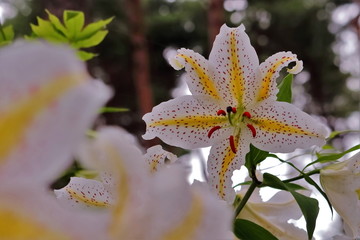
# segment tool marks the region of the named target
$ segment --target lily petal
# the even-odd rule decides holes
[[[329,133],[326,127],[318,121],[317,121],[309,115],[289,103],[283,102],[275,102],[268,100],[269,101],[264,101],[260,104],[252,109],[252,122],[257,134],[251,141],[257,148],[267,151],[284,153],[293,151],[297,148],[307,148],[314,145],[321,146],[325,143],[325,139]]]
[[[45,181],[49,182],[69,165],[72,160],[71,155],[76,147],[76,143],[83,138],[86,130],[92,123],[100,107],[110,96],[110,90],[101,83],[93,80],[87,73],[84,64],[78,60],[73,51],[64,46],[56,46],[38,42],[18,42],[13,45],[0,50],[0,73],[1,77],[0,86],[0,112],[1,116],[0,123],[0,175],[5,179],[15,179],[14,176],[33,179],[32,181]]]
[[[178,50],[178,54],[169,60],[169,63],[175,68],[173,69],[179,70],[185,67],[186,73],[186,81],[190,91],[194,95],[205,95],[210,96],[216,99],[220,99],[220,97],[209,70],[208,60],[199,54],[191,50],[182,48]]]
[[[186,171],[178,166],[173,167],[162,169],[154,175],[154,187],[152,193],[154,201],[152,208],[157,214],[152,219],[149,223],[151,227],[150,233],[151,239],[179,240],[188,239],[204,240],[209,239],[225,239],[230,231],[231,221],[231,211],[225,203],[218,200],[209,190],[207,185],[197,182],[190,187],[185,179]]]
[[[54,191],[57,197],[62,204],[66,205],[71,208],[106,208],[113,204],[114,199],[110,191],[106,189],[103,183],[99,181],[95,180],[76,177],[72,177],[68,185],[61,189]]]
[[[320,173],[320,178],[321,184],[335,209],[344,220],[347,226],[347,233],[353,238],[360,238],[360,152],[345,161],[330,165],[322,169]]]
[[[280,70],[287,65],[292,62],[296,62],[295,69],[289,71],[297,74],[302,70],[302,61],[298,60],[296,55],[290,52],[280,52],[271,56],[264,62],[260,64],[259,69],[255,78],[259,81],[253,85],[257,87],[251,90],[255,91],[252,93],[254,97],[252,98],[256,102],[262,101],[267,99],[276,100],[276,95],[278,91],[276,80],[278,78]]]
[[[151,139],[155,137],[158,137],[168,144],[190,149],[209,146],[222,140],[225,134],[231,130],[225,127],[229,124],[227,118],[216,114],[220,107],[226,108],[226,105],[220,105],[210,97],[202,95],[204,96],[183,96],[162,103],[153,108],[152,112],[144,115],[143,119],[146,123],[147,127],[146,132],[143,136],[144,139]],[[220,126],[222,128],[214,132],[211,137],[207,137],[209,132],[214,126]]]
[[[232,186],[232,182],[231,178],[234,170],[239,169],[244,163],[246,154],[247,154],[250,148],[250,144],[249,141],[250,135],[246,134],[241,134],[242,138],[236,141],[237,151],[238,152],[234,153],[229,143],[229,139],[226,139],[211,148],[207,164],[207,170],[209,174],[208,179],[209,184],[213,190],[221,199],[223,199],[229,203],[232,204],[235,198],[235,192]]]
[[[231,106],[237,106],[239,102],[242,103],[246,102],[247,97],[246,94],[248,92],[246,88],[251,87],[250,85],[254,83],[255,79],[255,70],[259,65],[259,61],[255,50],[250,43],[249,38],[245,32],[245,27],[242,25],[236,28],[229,28],[224,24],[221,28],[219,33],[216,37],[209,58],[210,64],[215,68],[214,70],[216,78],[217,88],[220,93],[222,98]]]
[[[147,149],[147,152],[144,156],[150,167],[150,171],[152,172],[156,172],[166,164],[167,164],[167,161],[171,163],[175,162],[177,160],[177,156],[167,151],[163,150],[161,146],[157,145]]]
[[[307,239],[307,233],[302,229],[298,228],[292,224],[287,221],[293,219],[298,220],[302,215],[302,214],[294,198],[291,198],[290,193],[282,191],[274,195],[270,200],[265,202],[261,201],[254,201],[254,198],[259,197],[259,191],[260,190],[256,189],[243,209],[237,218],[244,219],[251,221],[261,226],[269,231],[280,240],[286,240],[290,239],[297,240]],[[240,197],[244,196],[246,192],[246,188],[239,193]]]

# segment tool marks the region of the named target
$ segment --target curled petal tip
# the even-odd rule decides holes
[[[176,56],[172,57],[169,58],[168,61],[171,66],[176,70],[180,70],[180,69],[184,68],[184,65],[179,61],[178,56],[177,54]]]
[[[296,65],[293,68],[287,69],[287,72],[291,74],[297,74],[302,71],[303,67],[303,62],[301,61],[296,61]]]

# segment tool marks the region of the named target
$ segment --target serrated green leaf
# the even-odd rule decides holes
[[[98,54],[88,52],[80,50],[78,50],[77,53],[78,56],[81,60],[86,61],[91,59],[97,56]]]
[[[359,145],[355,145],[355,146],[347,150],[340,153],[331,153],[321,154],[317,154],[318,158],[318,159],[312,162],[307,165],[306,165],[304,169],[305,169],[310,166],[317,163],[324,163],[334,161],[339,159],[347,154],[356,150],[360,149],[360,143]]]
[[[85,21],[85,17],[83,12],[79,11],[64,10],[64,23],[66,27],[67,31],[68,37],[69,38],[73,40],[76,39],[78,34],[80,33],[84,26]]]
[[[277,189],[289,191],[291,193],[298,204],[303,214],[306,221],[306,226],[308,235],[308,239],[312,239],[316,224],[316,220],[319,212],[318,200],[303,195],[299,193],[288,187],[288,183],[285,183],[275,176],[268,173],[264,173],[263,178],[263,182],[267,185]]]
[[[129,111],[129,109],[125,108],[108,107],[107,107],[102,107],[99,112],[100,113],[109,113],[124,112]]]
[[[96,33],[98,31],[102,29],[113,20],[113,17],[103,20],[100,20],[96,22],[88,24],[83,30],[83,31],[80,32],[78,36],[78,39],[86,39],[90,37]]]
[[[293,76],[292,74],[288,74],[280,83],[278,86],[279,91],[277,94],[277,101],[292,103],[292,86]]]
[[[45,10],[48,15],[50,21],[54,27],[55,28],[65,36],[67,35],[67,30],[64,25],[63,25],[59,19],[59,18],[54,15],[49,11],[47,9]]]
[[[234,223],[234,233],[239,239],[244,240],[277,240],[277,238],[271,233],[270,232],[259,225],[250,221],[243,219],[236,219]]]
[[[86,39],[81,41],[77,41],[72,44],[75,48],[86,48],[95,46],[102,42],[105,37],[108,33],[108,31],[107,30],[103,30],[97,32],[93,35],[90,37]]]
[[[67,39],[57,31],[56,30],[50,22],[37,17],[38,25],[30,24],[32,30],[34,34],[38,37],[54,42],[67,42]]]

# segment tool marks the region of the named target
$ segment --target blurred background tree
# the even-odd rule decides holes
[[[116,94],[107,105],[130,108],[130,112],[105,114],[106,123],[120,125],[140,137],[145,132],[145,125],[141,119],[144,113],[151,110],[152,106],[172,98],[171,90],[176,87],[181,73],[174,70],[168,65],[165,56],[172,50],[182,47],[193,49],[207,57],[211,49],[211,44],[223,22],[233,27],[243,23],[258,54],[261,61],[278,51],[293,51],[304,63],[304,71],[295,78],[294,87],[295,94],[294,103],[309,113],[319,115],[334,130],[338,130],[359,128],[360,115],[359,110],[360,73],[358,32],[360,7],[358,1],[322,0],[272,0],[135,0],[10,0],[0,0],[0,6],[6,23],[12,23],[18,36],[30,33],[29,23],[36,23],[36,16],[46,17],[45,8],[57,15],[61,16],[64,9],[80,10],[85,12],[88,21],[115,16],[113,22],[108,26],[109,34],[101,45],[94,49],[100,56],[88,62],[90,72],[95,76],[102,79],[115,89]],[[352,50],[346,66],[343,52],[349,51],[346,46]],[[341,139],[336,144],[343,147]]]

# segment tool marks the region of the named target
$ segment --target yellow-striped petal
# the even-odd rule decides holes
[[[24,176],[32,177],[33,181],[39,179],[52,181],[54,177],[67,167],[71,160],[70,156],[86,130],[91,124],[97,113],[99,107],[108,99],[110,92],[103,84],[92,81],[85,68],[84,64],[78,60],[73,51],[65,47],[48,45],[44,43],[18,43],[18,45],[10,46],[0,50],[0,102],[0,156],[0,175],[5,178],[16,175],[20,177]]]
[[[166,165],[166,164],[175,162],[177,160],[177,156],[167,151],[163,150],[161,146],[157,145],[150,148],[148,148],[146,153],[144,157],[147,162],[148,162],[150,169],[151,172],[155,172],[157,171]]]
[[[205,95],[210,96],[216,99],[220,99],[218,91],[214,83],[213,76],[207,60],[199,54],[191,50],[182,48],[178,50],[178,54],[169,60],[169,63],[177,70],[185,68],[186,72],[186,81],[188,85],[190,92],[195,95]]]
[[[67,207],[72,208],[106,208],[114,203],[114,199],[111,192],[106,188],[102,182],[95,180],[76,177],[72,177],[68,185],[61,189],[55,191],[56,197],[61,203]]]
[[[325,143],[325,139],[329,133],[325,126],[320,122],[291,104],[284,102],[276,102],[268,100],[263,102],[254,108],[253,108],[251,113],[252,115],[251,121],[256,131],[256,137],[251,137],[251,143],[262,150],[274,152],[282,152],[284,153],[293,151],[297,148],[307,148],[314,145],[321,146]]]
[[[226,117],[217,115],[217,111],[222,108],[225,109],[226,105],[221,105],[216,101],[209,97],[205,96],[183,96],[160,104],[153,108],[152,112],[144,115],[143,119],[146,123],[147,127],[146,132],[143,136],[144,139],[151,139],[155,137],[158,137],[168,144],[190,149],[209,146],[220,141],[227,136],[232,129],[225,127],[228,125],[228,121]],[[209,131],[216,126],[222,127],[208,137]]]
[[[256,82],[254,85],[253,94],[255,102],[258,102],[263,100],[268,99],[276,100],[276,95],[278,91],[276,80],[278,78],[280,70],[287,65],[292,62],[296,62],[295,69],[289,71],[298,74],[302,69],[302,62],[298,60],[296,55],[290,52],[280,52],[271,56],[264,62],[260,64],[259,69],[256,76]]]
[[[221,199],[223,199],[229,203],[232,204],[235,198],[235,192],[232,186],[232,182],[231,178],[234,170],[240,169],[245,162],[245,157],[249,150],[250,146],[249,140],[251,135],[244,131],[246,130],[242,130],[244,133],[238,136],[242,138],[235,140],[236,148],[236,153],[234,153],[230,146],[229,139],[226,139],[211,148],[209,157],[208,159],[207,168],[209,176],[208,177],[209,184]]]
[[[255,71],[259,65],[259,61],[255,49],[251,46],[249,38],[245,32],[245,27],[242,25],[236,28],[229,28],[224,24],[221,28],[219,34],[214,41],[213,48],[209,57],[209,61],[214,68],[214,73],[216,77],[216,85],[220,93],[222,98],[226,101],[229,106],[237,107],[239,102],[240,103],[246,102],[246,94],[247,88],[253,84],[255,80]]]

